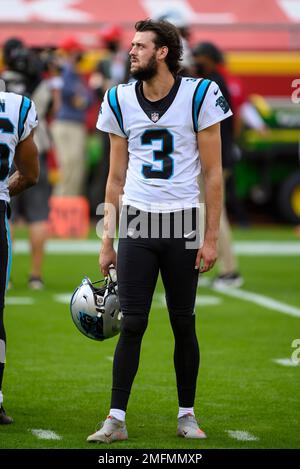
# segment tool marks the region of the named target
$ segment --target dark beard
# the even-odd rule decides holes
[[[132,77],[137,80],[146,81],[150,80],[151,79],[156,75],[157,71],[157,63],[155,57],[153,56],[145,67],[135,71],[136,72],[131,72]]]

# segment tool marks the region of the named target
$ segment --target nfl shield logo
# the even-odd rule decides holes
[[[159,119],[159,113],[155,112],[151,113],[151,119],[153,122],[157,122]]]

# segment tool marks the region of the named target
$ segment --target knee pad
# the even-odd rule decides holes
[[[172,327],[175,337],[190,337],[195,334],[195,315],[189,314],[191,315],[177,316],[175,315],[170,317],[170,319]]]
[[[147,327],[148,321],[148,317],[143,315],[124,315],[121,322],[121,334],[124,335],[132,337],[143,336],[144,333]]]

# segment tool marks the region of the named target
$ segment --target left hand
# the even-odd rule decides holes
[[[203,246],[199,249],[197,254],[195,266],[195,269],[197,269],[202,273],[209,271],[214,265],[216,261],[217,257],[217,243],[216,241],[212,241],[204,240]]]

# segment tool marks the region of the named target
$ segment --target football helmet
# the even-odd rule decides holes
[[[85,277],[82,281],[80,286],[75,289],[70,302],[70,309],[72,318],[79,331],[86,336],[92,339],[102,341],[116,335],[120,332],[120,324],[122,315],[119,302],[117,287],[116,274],[114,269],[110,269],[109,274],[105,279],[95,282],[91,282],[89,278]]]

